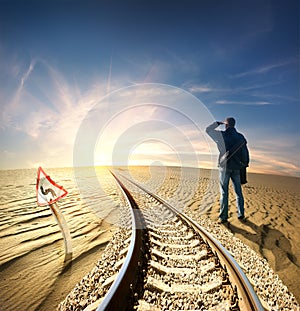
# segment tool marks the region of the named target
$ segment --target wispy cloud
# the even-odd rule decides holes
[[[217,100],[215,103],[219,105],[233,105],[250,106],[261,106],[272,105],[274,104],[268,101],[240,101],[222,100]]]
[[[257,67],[248,71],[243,72],[235,75],[234,77],[239,78],[245,77],[250,75],[254,75],[263,74],[268,72],[274,69],[289,65],[290,65],[300,61],[296,59],[289,59],[287,60],[281,61],[276,63],[264,65],[259,67]]]
[[[9,144],[12,149],[8,151],[19,155],[20,159],[13,158],[5,163],[14,161],[16,166],[21,165],[27,167],[26,163],[43,163],[48,166],[72,165],[73,149],[73,145],[80,123],[86,114],[106,92],[106,87],[104,83],[96,82],[96,86],[83,93],[77,86],[69,83],[66,79],[58,70],[42,61],[32,61],[26,70],[21,76],[20,81],[14,91],[10,90],[0,89],[0,93],[7,92],[6,98],[8,98],[3,107],[2,114],[2,130],[16,138],[13,145],[8,142],[8,138],[3,135],[1,140],[4,146]],[[44,74],[43,79],[47,79],[42,83],[35,83],[39,80],[39,76],[35,69],[37,65],[42,69]],[[47,99],[46,102],[41,99],[40,94],[44,94]],[[8,153],[2,153],[3,158],[8,157]]]
[[[276,135],[270,135],[271,128],[256,127],[250,130],[247,138],[250,152],[250,170],[256,172],[276,174],[282,174],[300,177],[300,169],[299,152],[300,140],[296,132],[287,136],[284,132],[276,132]]]
[[[192,84],[191,86],[185,85],[182,86],[190,92],[195,94],[196,93],[211,93],[215,94],[217,93],[226,96],[234,95],[239,93],[243,93],[247,92],[249,94],[254,96],[254,91],[261,90],[259,89],[263,90],[266,88],[275,86],[281,83],[280,81],[267,81],[269,82],[259,83],[251,83],[243,85],[239,84],[232,86],[216,86],[212,87],[209,83],[205,84]],[[258,97],[261,94],[257,94]]]
[[[30,63],[28,70],[25,72],[21,78],[21,79],[18,91],[22,91],[23,88],[26,81],[29,77],[33,70],[34,70],[35,64],[36,63],[35,60],[32,60]]]
[[[262,151],[255,149],[251,149],[251,159],[249,171],[258,173],[275,174],[280,174],[285,175],[296,176],[300,177],[300,165],[295,162],[291,161],[287,156],[281,155],[276,155],[268,151]]]
[[[139,160],[141,164],[146,164],[152,161],[156,161],[160,160],[166,163],[173,163],[175,157],[179,157],[186,164],[190,165],[194,158],[194,167],[197,155],[204,151],[208,153],[210,150],[206,138],[203,133],[192,124],[183,124],[170,115],[170,111],[163,107],[150,105],[141,106],[134,106],[130,109],[126,110],[115,116],[110,121],[103,129],[101,135],[95,148],[95,159],[98,164],[111,162],[112,158],[119,163],[125,164],[129,157],[132,159]]]
[[[14,163],[27,163],[28,168],[36,163],[40,165],[52,166],[73,165],[73,147],[80,124],[84,118],[106,94],[107,89],[114,89],[117,83],[116,77],[114,82],[109,78],[110,87],[106,86],[107,78],[91,81],[93,86],[84,92],[76,83],[71,84],[67,77],[57,69],[43,62],[32,61],[23,74],[19,74],[19,83],[15,87],[13,95],[3,108],[6,130],[20,133],[24,150],[10,149],[4,146],[0,156],[5,160],[6,165],[10,161]],[[95,160],[100,162],[106,160],[104,152],[113,153],[115,142],[119,140],[120,146],[128,139],[129,149],[132,160],[142,161],[144,156],[148,154],[148,159],[160,159],[165,163],[178,163],[179,156],[183,158],[186,164],[194,164],[193,157],[198,158],[201,166],[212,167],[216,164],[214,144],[195,127],[191,127],[184,123],[184,115],[175,115],[175,110],[168,109],[160,110],[150,105],[146,108],[141,106],[134,108],[134,112],[123,110],[121,115],[114,114],[111,124],[104,127],[105,131],[98,138],[99,143],[93,150],[95,154]],[[250,170],[259,172],[278,173],[295,175],[300,173],[299,166],[296,157],[290,154],[291,150],[299,150],[293,146],[293,141],[288,145],[279,145],[278,140],[270,142],[261,140],[261,136],[256,133],[254,140],[256,144],[250,149],[252,161]],[[106,100],[107,108],[102,114],[108,114],[118,108],[119,102],[128,101],[132,104],[147,101],[149,93],[147,89],[140,89],[133,92],[129,88],[116,97],[112,96]],[[188,104],[183,96],[184,92],[180,89],[173,88],[171,97],[170,89],[156,89],[155,99],[162,97],[162,101],[152,101],[164,104],[172,97],[178,99],[176,103],[171,101],[166,104],[183,112]],[[272,101],[243,101],[223,99],[218,99],[216,105],[237,105],[260,106],[273,105]],[[43,66],[43,70],[47,73],[47,83],[39,85],[41,91],[34,94],[34,88],[28,88],[32,78],[36,82],[36,72],[39,66]],[[148,121],[161,121],[165,120],[168,126],[157,128],[151,133],[149,127],[140,127],[138,133],[134,125],[143,123],[152,125]],[[188,90],[195,92],[212,92],[218,90],[209,84],[194,84]],[[37,95],[41,92],[47,94],[48,102],[43,102]],[[190,115],[201,119],[202,114],[197,111],[189,110]],[[139,140],[134,134],[144,133],[144,141]],[[154,138],[160,143],[146,142],[148,138]],[[209,124],[208,119],[204,118],[201,123]],[[15,140],[15,146],[20,145],[21,140]],[[102,118],[98,118],[96,122],[101,123]],[[285,136],[279,140],[286,142]],[[132,126],[132,131],[125,132]],[[190,106],[196,107],[199,103]],[[178,134],[182,134],[180,139]]]
[[[194,85],[188,88],[188,91],[192,93],[203,93],[215,91],[215,89],[214,89],[207,84],[202,84],[204,85]]]

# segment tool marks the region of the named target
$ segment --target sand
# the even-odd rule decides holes
[[[246,222],[242,223],[237,218],[235,198],[232,183],[230,183],[229,208],[229,223],[227,229],[267,260],[272,269],[277,273],[282,281],[300,302],[300,237],[299,233],[300,227],[300,178],[286,176],[257,174],[249,173],[248,178],[248,183],[242,187],[245,200],[245,208]],[[219,205],[218,173],[207,170],[202,170],[199,179],[198,185],[195,189],[195,175],[191,172],[183,172],[179,170],[169,169],[162,173],[154,168],[150,171],[145,168],[144,172],[132,170],[132,176],[143,182],[151,184],[148,180],[155,179],[156,174],[166,175],[162,182],[155,181],[156,186],[154,190],[171,202],[184,206],[183,211],[192,213],[195,217],[207,217],[215,221],[218,219]],[[191,179],[187,182],[177,181],[189,175]],[[187,190],[191,190],[192,194]]]
[[[34,184],[34,178],[27,192],[29,197],[24,199],[24,192],[17,192],[19,188],[15,185],[13,203],[1,194],[0,255],[0,306],[6,310],[28,310],[54,310],[58,304],[71,290],[81,278],[91,270],[105,249],[105,247],[114,234],[116,228],[108,222],[101,220],[87,206],[78,206],[80,200],[75,186],[63,210],[66,218],[70,223],[72,239],[75,247],[72,265],[65,267],[63,261],[63,243],[59,230],[53,220],[50,212],[42,208],[32,209],[34,194],[31,189]],[[249,174],[247,185],[243,186],[247,223],[242,223],[237,220],[234,192],[230,185],[230,224],[227,229],[267,260],[269,264],[300,302],[300,245],[299,240],[300,218],[299,214],[300,186],[300,178],[271,175]],[[131,177],[144,183],[170,202],[175,203],[187,212],[216,220],[218,216],[219,204],[218,181],[216,175],[204,169],[199,176],[192,169],[183,174],[179,168],[152,168],[138,167],[131,169]],[[13,212],[18,206],[23,208],[22,215],[18,209],[17,217]],[[113,185],[110,191],[116,198],[117,188]],[[106,201],[101,197],[96,200],[105,206]]]
[[[229,210],[229,223],[228,230],[263,257],[266,258],[270,266],[279,276],[284,283],[294,295],[299,303],[300,299],[300,234],[300,178],[272,175],[248,174],[248,183],[243,186],[243,190],[245,201],[245,207],[246,223],[240,222],[237,218],[235,195],[231,184],[230,183]],[[214,201],[205,213],[210,219],[217,220],[219,209],[219,195],[217,195]],[[199,199],[201,200],[203,185],[199,187],[198,198],[196,193],[188,209],[197,212]]]
[[[300,237],[299,233],[300,227],[300,179],[288,177],[269,175],[249,174],[249,183],[243,187],[245,199],[245,211],[247,218],[246,223],[242,223],[236,219],[235,202],[232,202],[230,212],[231,215],[229,229],[235,236],[239,238],[267,260],[269,264],[295,296],[298,302],[300,301],[300,245],[299,241]],[[218,209],[217,202],[211,210],[211,217],[216,217]],[[232,192],[231,197],[235,198]]]
[[[0,171],[0,284],[0,310],[10,311],[29,310],[55,310],[59,303],[84,275],[93,268],[113,235],[115,229],[110,223],[99,218],[80,196],[71,169],[54,169],[46,171],[60,184],[64,185],[69,192],[68,196],[57,203],[67,221],[72,239],[73,253],[72,261],[67,265],[64,261],[64,245],[61,232],[48,206],[37,206],[35,192],[36,170],[24,170]],[[88,200],[92,205],[100,205],[107,201],[105,197],[98,197],[91,195]],[[116,191],[114,187],[112,194]]]

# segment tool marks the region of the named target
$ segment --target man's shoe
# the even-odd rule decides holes
[[[228,223],[228,220],[227,219],[225,220],[219,218],[218,223],[220,224],[224,224]]]
[[[245,216],[240,216],[238,217],[239,221],[244,222],[246,222],[246,220]]]

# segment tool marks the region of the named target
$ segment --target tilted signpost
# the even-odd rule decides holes
[[[61,186],[54,182],[45,172],[40,166],[38,169],[36,189],[37,199],[37,204],[40,206],[44,206],[49,205],[50,209],[60,228],[63,236],[65,248],[65,261],[71,260],[72,256],[72,249],[71,238],[69,230],[65,219],[59,208],[56,203],[59,200],[63,197],[67,195],[68,192]]]

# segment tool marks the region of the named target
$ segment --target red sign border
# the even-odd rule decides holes
[[[36,190],[37,204],[40,206],[44,206],[52,204],[56,202],[68,194],[67,190],[63,188],[63,187],[59,185],[51,179],[49,175],[48,176],[42,168],[43,167],[39,167],[38,170],[37,177]],[[39,203],[38,198],[38,187],[40,179],[41,172],[50,183],[64,192],[62,195],[46,203]]]

